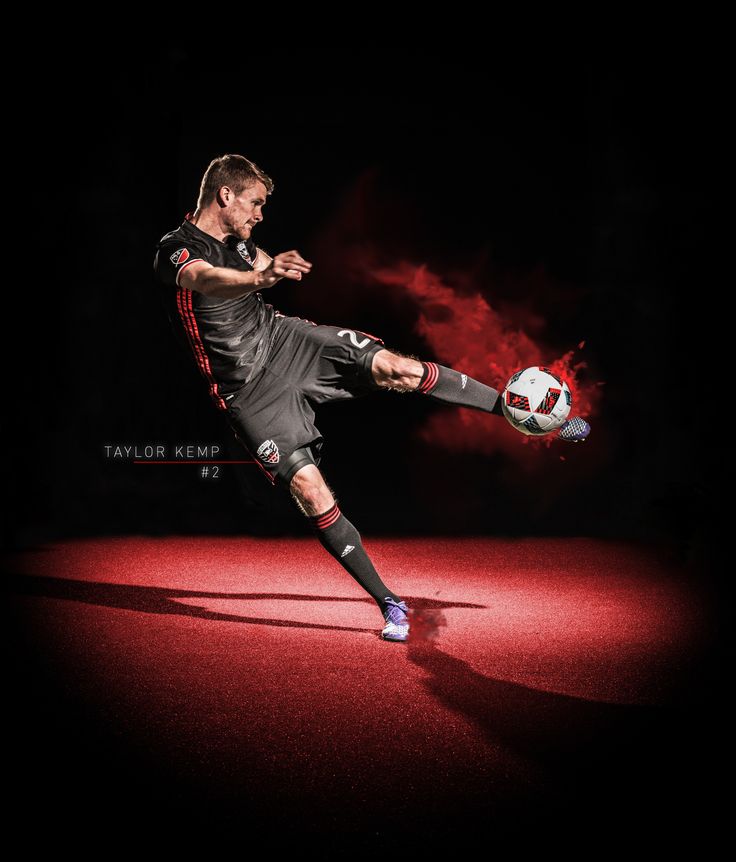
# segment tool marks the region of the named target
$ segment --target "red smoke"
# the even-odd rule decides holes
[[[589,418],[595,411],[601,391],[594,384],[579,382],[579,372],[588,366],[584,360],[575,359],[576,352],[574,348],[557,357],[538,340],[534,340],[521,329],[512,325],[492,308],[480,292],[461,293],[446,284],[426,267],[403,262],[391,267],[373,269],[366,273],[382,284],[407,291],[416,302],[421,311],[415,328],[431,349],[431,358],[481,381],[501,391],[508,379],[516,370],[535,365],[545,365],[567,382],[573,395],[573,414]],[[421,432],[423,437],[455,450],[473,450],[488,453],[501,449],[518,452],[519,444],[550,446],[555,435],[539,438],[522,435],[505,422],[495,422],[491,429],[488,415],[474,410],[462,409],[435,415]],[[576,349],[581,350],[585,345],[582,341]]]
[[[501,391],[512,373],[527,366],[544,365],[568,382],[573,396],[572,414],[589,419],[596,414],[603,384],[585,378],[586,361],[581,358],[585,340],[561,352],[541,341],[547,328],[542,308],[532,307],[533,299],[516,302],[499,301],[497,311],[484,297],[494,293],[494,284],[485,284],[474,261],[468,260],[459,274],[441,274],[406,260],[416,256],[410,229],[419,216],[410,202],[393,193],[387,209],[385,195],[377,190],[375,174],[367,172],[347,192],[330,223],[321,225],[313,250],[318,261],[319,287],[299,296],[299,306],[323,322],[355,321],[349,325],[366,326],[365,307],[405,309],[407,295],[419,311],[415,329],[429,348],[419,358],[451,367]],[[513,429],[504,419],[471,409],[450,407],[438,411],[419,432],[424,441],[447,449],[488,454],[501,451],[530,471],[549,461],[548,446],[558,445],[560,459],[577,446],[560,442],[554,433],[542,438],[529,437]],[[518,285],[520,296],[553,295],[559,288],[541,270],[530,273],[535,283]],[[382,338],[379,320],[367,328]],[[330,309],[330,320],[325,320],[325,307]],[[378,294],[376,282],[385,288]],[[479,259],[487,252],[479,248]]]

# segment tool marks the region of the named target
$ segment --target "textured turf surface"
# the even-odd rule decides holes
[[[40,809],[66,804],[112,821],[186,815],[190,822],[249,827],[264,823],[282,830],[390,835],[397,824],[425,835],[460,829],[489,834],[584,818],[587,824],[642,821],[656,829],[658,816],[644,809],[649,799],[663,800],[670,821],[698,764],[687,746],[673,748],[696,706],[690,693],[707,654],[710,610],[697,588],[677,567],[646,548],[590,539],[365,539],[365,545],[386,582],[412,608],[412,637],[406,645],[380,640],[382,617],[370,598],[313,539],[131,537],[64,542],[15,555],[8,580],[20,639],[14,711],[26,750],[18,779]]]

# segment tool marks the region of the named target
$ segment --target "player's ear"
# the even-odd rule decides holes
[[[230,203],[234,196],[234,194],[231,188],[227,186],[222,186],[218,191],[216,197],[217,201],[220,206],[226,206]]]

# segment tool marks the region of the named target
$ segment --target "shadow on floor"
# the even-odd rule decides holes
[[[340,626],[229,614],[183,603],[178,599],[271,600],[364,604],[376,606],[372,598],[330,597],[291,593],[251,593],[207,592],[88,581],[65,578],[21,575],[9,575],[4,581],[10,594],[66,600],[99,606],[157,614],[168,614],[212,620],[310,629],[380,633],[379,628]],[[419,610],[440,611],[450,608],[481,608],[485,606],[468,603],[455,603],[425,599],[406,599]]]

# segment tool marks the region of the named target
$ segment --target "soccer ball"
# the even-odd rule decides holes
[[[536,366],[520,370],[512,375],[501,395],[503,413],[512,426],[526,435],[543,435],[559,429],[567,419],[572,405],[572,395],[566,382],[553,374],[549,368]]]

